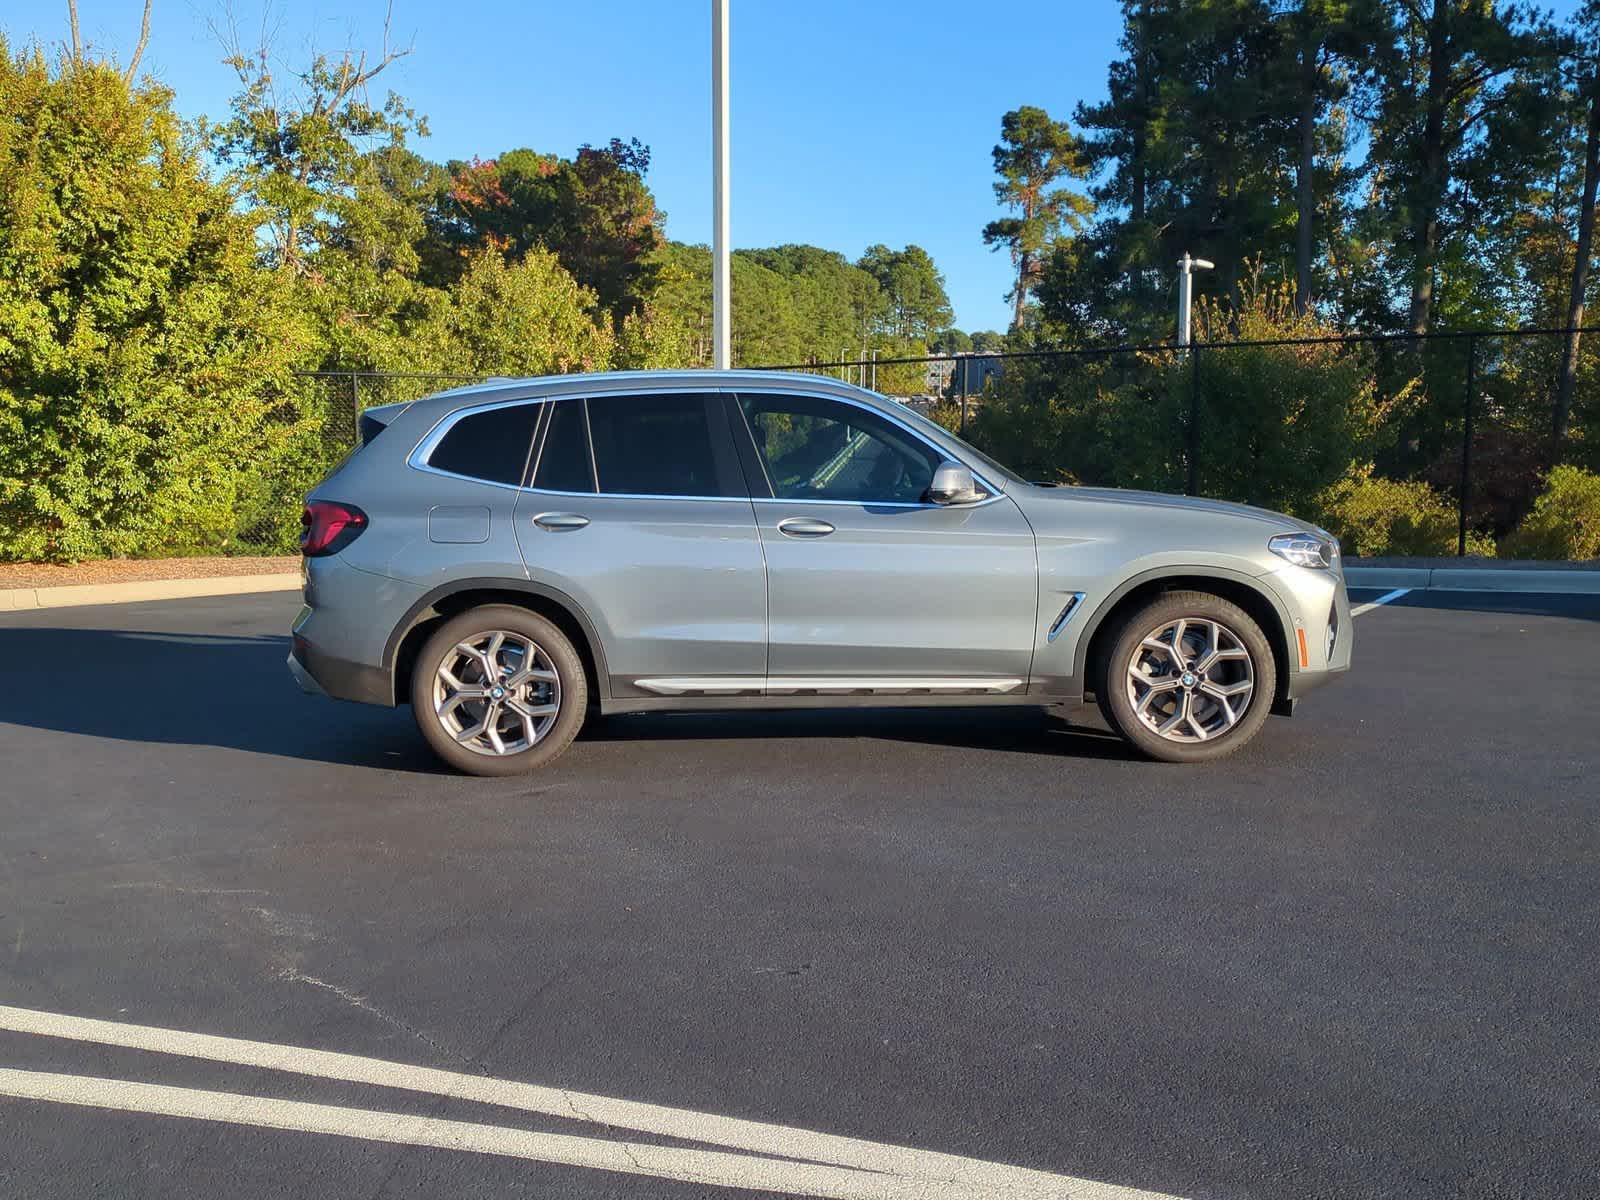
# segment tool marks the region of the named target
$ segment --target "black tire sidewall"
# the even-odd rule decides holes
[[[1205,762],[1228,756],[1251,740],[1265,722],[1274,699],[1277,680],[1276,663],[1268,639],[1256,621],[1232,602],[1207,593],[1171,593],[1130,614],[1117,631],[1097,682],[1097,694],[1103,714],[1110,725],[1147,756],[1169,762]],[[1237,633],[1250,655],[1255,688],[1243,718],[1230,730],[1214,738],[1190,744],[1169,741],[1147,727],[1134,711],[1123,678],[1138,643],[1151,628],[1183,617],[1218,621]]]
[[[583,724],[588,706],[587,682],[582,661],[570,639],[553,623],[537,613],[511,605],[483,605],[449,619],[431,634],[416,659],[411,682],[411,700],[414,717],[422,736],[437,755],[457,771],[482,776],[519,775],[543,767],[567,749]],[[446,653],[464,639],[496,629],[528,636],[544,650],[559,676],[562,703],[553,726],[536,745],[517,754],[493,757],[479,754],[455,742],[436,715],[431,696],[433,676]]]

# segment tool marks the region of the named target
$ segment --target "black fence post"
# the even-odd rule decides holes
[[[1476,364],[1476,336],[1468,336],[1467,343],[1466,387],[1464,398],[1463,433],[1458,520],[1458,557],[1464,557],[1466,553],[1468,512],[1471,484],[1471,464]]]
[[[967,420],[968,402],[968,369],[969,359],[963,355],[961,359],[960,408],[959,433],[964,437]]]
[[[1185,493],[1191,496],[1198,493],[1198,435],[1200,370],[1200,346],[1192,342],[1189,347],[1190,363],[1190,392],[1188,422],[1186,434],[1186,472]]]
[[[360,439],[360,426],[361,406],[359,392],[359,375],[352,370],[350,376],[352,391],[352,402],[351,411],[352,415],[351,438],[351,445],[358,443]]]

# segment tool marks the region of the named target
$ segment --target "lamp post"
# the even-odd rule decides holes
[[[1207,260],[1194,258],[1186,251],[1184,255],[1178,262],[1180,273],[1178,285],[1178,330],[1177,343],[1180,348],[1188,347],[1191,343],[1192,274],[1194,270],[1208,270],[1214,268],[1214,263]]]
[[[713,176],[714,180],[713,227],[713,367],[727,370],[731,365],[730,275],[729,240],[730,220],[729,135],[729,0],[712,0]]]

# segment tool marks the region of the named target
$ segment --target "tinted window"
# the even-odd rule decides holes
[[[459,418],[429,456],[428,463],[434,468],[473,478],[504,484],[520,485],[523,481],[539,409],[538,403],[528,403],[487,410]]]
[[[646,495],[715,496],[736,494],[723,483],[729,472],[718,470],[719,452],[714,446],[707,396],[688,394],[676,395],[606,396],[588,398],[587,404],[599,492]]]
[[[583,400],[557,402],[552,406],[550,423],[544,438],[534,482],[535,487],[556,491],[577,492],[593,492],[594,488]]]
[[[902,428],[864,409],[832,400],[807,397],[746,395],[739,398],[776,498],[908,503],[922,500],[942,456]]]

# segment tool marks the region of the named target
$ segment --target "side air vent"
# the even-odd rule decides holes
[[[1046,640],[1053,643],[1085,599],[1085,592],[1074,592],[1070,596],[1066,604],[1049,629]]]

